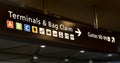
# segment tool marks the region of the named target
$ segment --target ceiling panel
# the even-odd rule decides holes
[[[13,41],[8,40],[0,39],[0,50],[1,50],[9,48],[22,46],[27,45],[29,45],[29,43],[26,43]]]
[[[109,58],[108,53],[95,52],[87,51],[85,53],[81,53],[79,52],[73,55],[72,57],[75,58],[83,60],[89,60],[87,59],[91,60],[89,59],[98,60],[106,60],[118,58],[120,57],[119,54],[112,54],[111,58],[110,56]]]
[[[41,53],[38,54],[45,55],[52,56],[65,58],[65,57],[69,56],[75,52],[76,50],[66,48],[62,48],[56,47],[47,46],[46,48],[39,52]],[[53,50],[54,50],[54,51],[53,52]]]
[[[119,8],[120,4],[119,5],[120,1],[118,0],[104,0],[106,1],[102,0],[47,0],[47,7],[48,11],[54,14],[60,15],[66,17],[77,20],[81,22],[86,23],[92,25],[94,24],[95,19],[94,14],[94,10],[93,6],[97,9],[98,15],[99,27],[105,28],[111,30],[118,32],[120,32],[119,26],[120,27],[119,23],[120,17],[119,19],[120,14],[119,10],[120,10]],[[43,4],[42,0],[9,0],[11,1],[19,4],[25,6],[27,6],[35,8],[42,10],[43,10]]]
[[[25,45],[25,46],[14,48],[9,49],[5,50],[2,50],[2,51],[15,53],[28,54],[34,54],[38,48],[38,45]]]

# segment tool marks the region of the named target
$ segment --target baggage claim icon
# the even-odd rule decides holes
[[[58,31],[53,30],[53,37],[58,37],[57,32]]]

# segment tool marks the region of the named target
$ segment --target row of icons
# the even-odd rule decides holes
[[[59,32],[55,30],[46,29],[41,27],[38,28],[37,26],[31,26],[28,24],[24,24],[17,22],[14,23],[13,21],[9,20],[7,20],[7,28],[19,30],[23,30],[27,32],[38,33],[42,35],[52,36],[55,37],[64,38],[70,40],[68,39],[73,40],[75,40],[74,34],[64,33],[59,31]],[[15,25],[16,25],[16,26],[15,27]]]

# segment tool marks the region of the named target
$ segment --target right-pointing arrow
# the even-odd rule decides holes
[[[78,27],[77,30],[74,32],[78,34],[78,38],[82,33]]]

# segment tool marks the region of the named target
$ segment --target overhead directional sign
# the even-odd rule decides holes
[[[101,30],[99,30],[83,25],[82,25],[79,23],[74,22],[74,20],[69,19],[69,20],[65,18],[59,18],[54,16],[48,15],[46,15],[41,12],[36,12],[36,11],[23,8],[10,5],[2,3],[0,3],[0,8],[2,8],[2,10],[0,10],[0,34],[14,36],[18,37],[25,38],[29,41],[28,42],[31,40],[39,40],[41,43],[41,41],[45,41],[45,42],[53,44],[54,43],[60,44],[73,46],[75,47],[86,48],[96,50],[107,51],[111,52],[115,52],[117,49],[116,43],[117,43],[116,35],[114,33]]]

